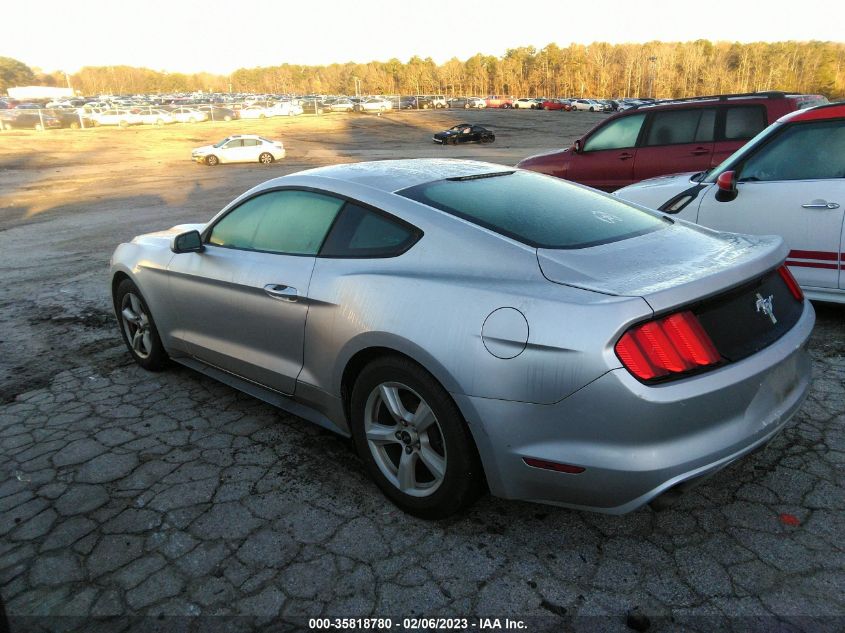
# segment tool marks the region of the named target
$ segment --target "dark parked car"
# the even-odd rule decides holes
[[[519,163],[518,167],[559,177],[607,191],[612,191],[645,179],[672,173],[700,171],[714,167],[777,119],[795,110],[825,103],[827,99],[821,96],[766,92],[710,96],[655,103],[645,103],[620,112],[601,122],[567,148],[529,157]]]
[[[490,143],[495,140],[495,136],[493,132],[479,125],[462,123],[442,132],[435,134],[432,140],[436,143],[444,144],[455,144],[467,142],[473,142]]]
[[[451,108],[465,108],[463,109],[477,108],[475,109],[486,107],[486,103],[481,99],[477,97],[456,97],[448,100],[448,106]]]
[[[196,109],[207,114],[209,121],[230,121],[239,118],[237,112],[232,109],[213,105],[198,105]]]
[[[79,112],[73,109],[52,109],[44,112],[49,114],[49,116],[57,118],[61,123],[61,127],[74,129],[94,127],[94,122],[87,113],[80,114]]]
[[[325,103],[317,99],[301,99],[300,104],[304,114],[323,114],[328,107]]]
[[[0,125],[4,129],[33,129],[37,130],[61,128],[63,123],[60,119],[45,112],[40,113],[36,110],[23,109],[21,110],[6,110],[0,111]]]

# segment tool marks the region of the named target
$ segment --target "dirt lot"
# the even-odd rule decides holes
[[[114,245],[137,234],[183,222],[203,222],[237,194],[270,177],[335,162],[412,157],[465,157],[511,164],[532,153],[566,145],[605,115],[530,111],[428,112],[376,116],[348,115],[146,128],[0,133],[0,591],[18,627],[34,624],[24,616],[245,615],[251,623],[315,616],[522,616],[536,628],[626,630],[626,621],[642,627],[647,613],[653,630],[773,628],[776,617],[788,620],[787,630],[841,630],[845,625],[845,431],[845,310],[817,304],[818,325],[811,344],[817,374],[810,399],[788,429],[765,450],[724,471],[683,498],[675,509],[658,514],[646,509],[618,518],[485,498],[464,517],[435,525],[407,518],[390,507],[368,481],[344,441],[184,369],[152,376],[133,367],[124,351],[109,307],[107,265]],[[189,161],[190,149],[242,131],[285,141],[289,157],[273,165],[202,166]],[[498,135],[494,145],[442,147],[431,144],[431,133],[465,120],[487,125]],[[64,620],[63,629],[84,625]]]

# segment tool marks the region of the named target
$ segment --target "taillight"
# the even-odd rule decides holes
[[[793,297],[798,301],[803,301],[804,295],[802,290],[786,265],[782,265],[778,270],[780,275],[786,284]]]
[[[685,311],[632,327],[620,338],[615,347],[616,354],[628,370],[639,379],[646,381],[667,376],[674,373],[681,373],[719,363],[721,356],[707,333],[692,312]]]

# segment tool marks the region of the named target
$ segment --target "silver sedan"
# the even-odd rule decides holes
[[[119,245],[111,261],[113,303],[128,350],[143,368],[160,371],[171,359],[352,439],[376,485],[402,510],[427,518],[443,517],[464,508],[487,488],[495,495],[614,513],[626,512],[705,477],[768,442],[800,407],[809,386],[810,365],[805,346],[814,322],[813,309],[783,264],[787,252],[781,240],[713,232],[554,178],[495,164],[453,160],[408,160],[331,166],[270,180],[239,196],[206,224],[178,226]]]

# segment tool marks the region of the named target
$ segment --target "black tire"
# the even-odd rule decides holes
[[[591,106],[589,109],[590,112],[594,112],[594,107]]]
[[[458,138],[453,136],[450,140],[450,141],[452,145],[457,145],[458,143]]]
[[[259,154],[259,163],[266,165],[273,163],[274,159],[273,155],[267,152]]]
[[[482,143],[491,143],[495,140],[495,136],[491,134],[491,135],[486,136],[482,137]]]
[[[441,519],[454,514],[471,505],[485,489],[483,471],[473,439],[459,410],[443,387],[423,368],[405,357],[386,356],[374,360],[363,369],[356,381],[352,392],[350,412],[353,440],[369,474],[385,495],[401,510],[424,519]],[[412,389],[428,404],[436,419],[438,434],[446,458],[445,475],[436,490],[426,496],[413,496],[402,491],[384,475],[377,464],[365,435],[364,427],[365,411],[371,393],[384,383],[398,382]]]
[[[169,358],[162,344],[152,315],[143,296],[132,280],[124,279],[117,287],[113,299],[122,338],[134,361],[146,370],[156,372],[165,369],[169,363]],[[133,347],[129,339],[122,315],[124,299],[130,292],[138,298],[143,309],[148,317],[148,326],[150,337],[150,353],[146,356],[141,356]]]
[[[219,164],[219,158],[212,154],[205,157],[205,163],[209,166],[215,166]]]

